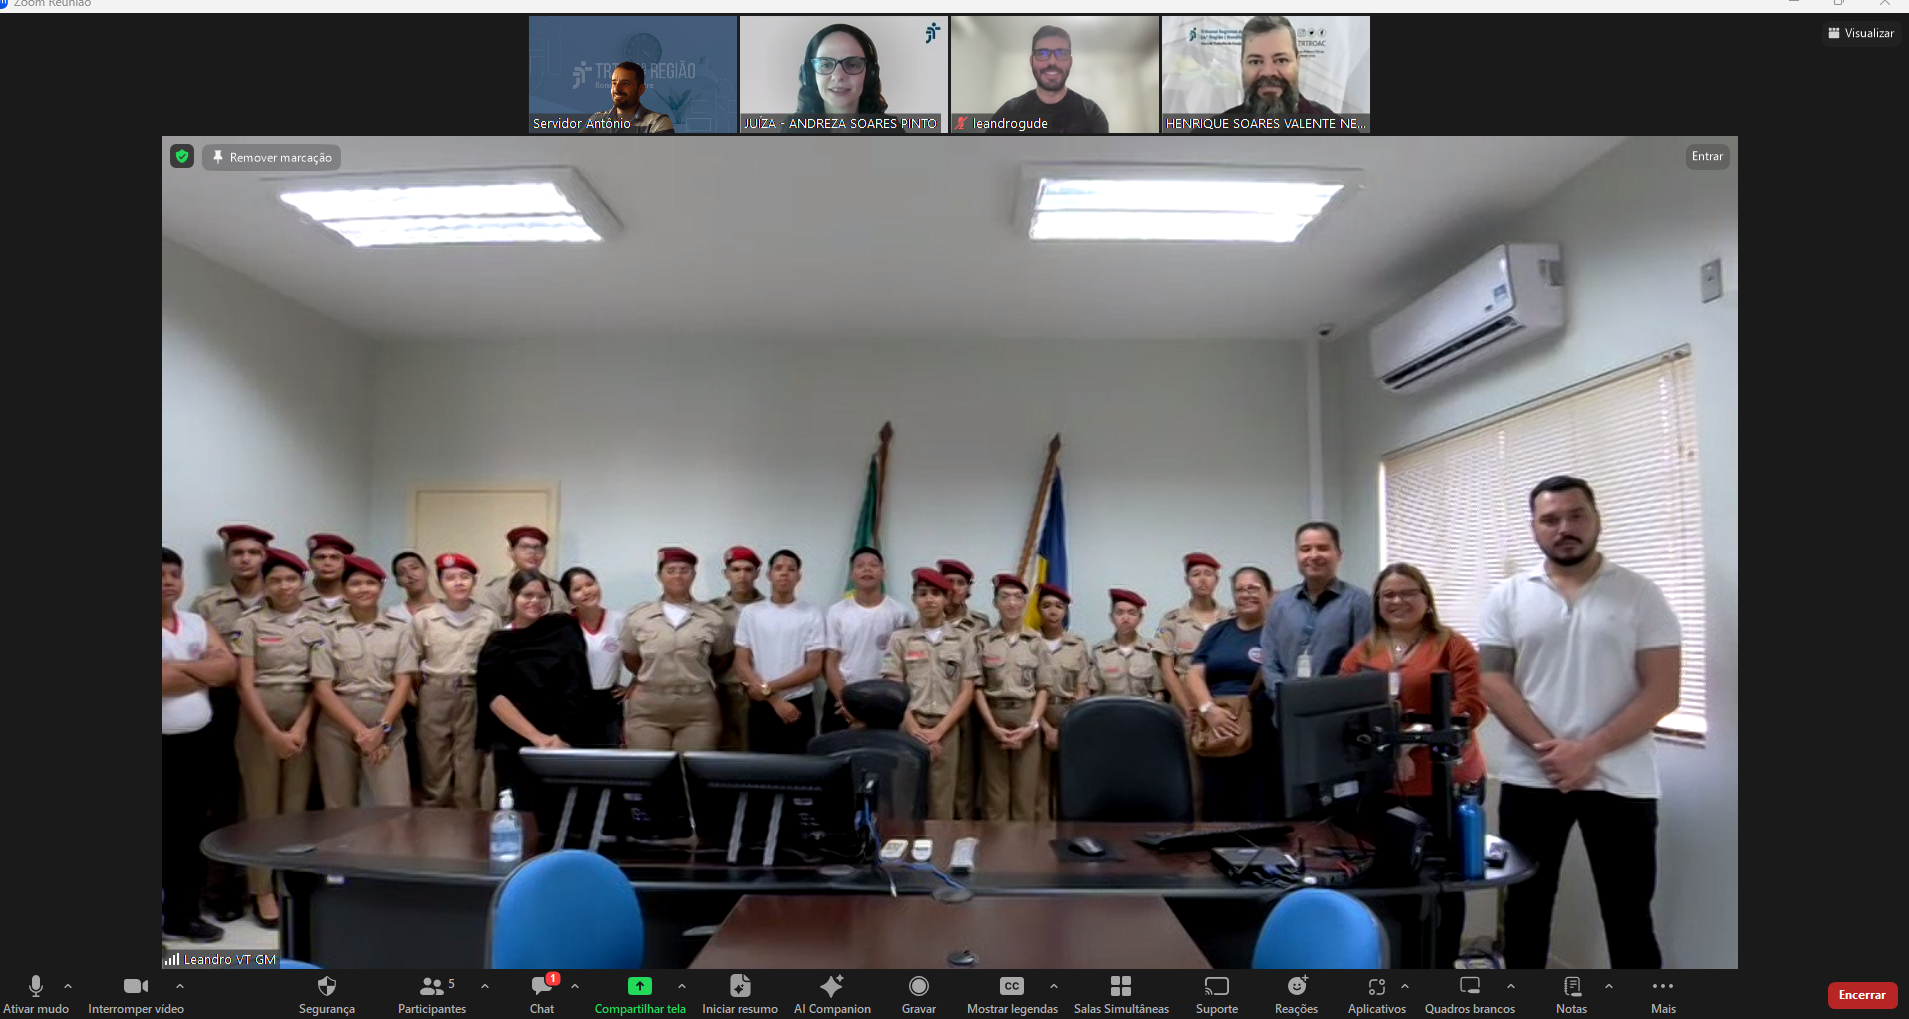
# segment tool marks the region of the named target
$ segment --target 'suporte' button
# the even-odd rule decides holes
[[[1829,985],[1828,998],[1829,1007],[1839,1009],[1893,1009],[1897,1007],[1898,995],[1897,985],[1892,982],[1839,982]]]

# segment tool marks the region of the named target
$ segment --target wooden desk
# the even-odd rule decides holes
[[[752,968],[821,970],[845,967],[918,970],[932,968],[1027,969],[1208,969],[1210,964],[1161,897],[977,898],[949,905],[924,896],[745,895],[689,968],[739,971]],[[967,949],[977,957],[973,967],[952,967],[948,956]]]

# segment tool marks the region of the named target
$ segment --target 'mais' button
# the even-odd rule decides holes
[[[1839,1009],[1893,1009],[1897,1007],[1898,995],[1897,985],[1892,982],[1840,982],[1829,985],[1828,996],[1829,1007]]]

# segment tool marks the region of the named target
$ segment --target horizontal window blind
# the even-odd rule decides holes
[[[1701,740],[1706,731],[1703,561],[1691,358],[1680,352],[1382,459],[1381,468],[1383,553],[1387,562],[1407,562],[1422,568],[1433,586],[1442,621],[1476,640],[1485,597],[1498,582],[1543,560],[1529,527],[1529,491],[1539,480],[1562,473],[1582,478],[1594,489],[1603,524],[1598,549],[1614,561],[1651,579],[1661,588],[1680,621],[1683,637],[1680,709],[1660,723],[1659,733]]]

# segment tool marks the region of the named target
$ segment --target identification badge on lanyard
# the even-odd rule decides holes
[[[1312,674],[1312,664],[1310,654],[1303,651],[1298,657],[1295,664],[1295,678],[1310,678]]]
[[[1400,671],[1393,669],[1387,675],[1389,695],[1390,699],[1395,701],[1399,699],[1402,686],[1402,677]]]

